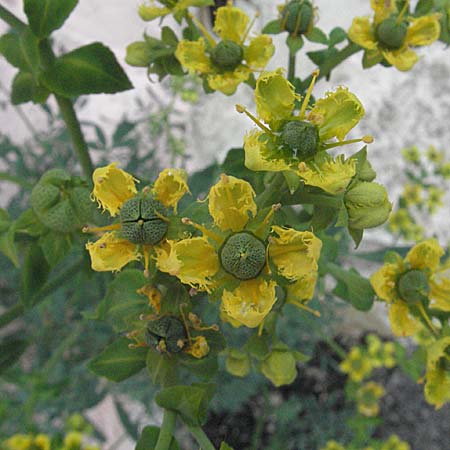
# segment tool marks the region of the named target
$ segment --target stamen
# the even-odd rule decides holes
[[[399,25],[402,20],[404,15],[409,7],[409,0],[406,0],[406,1],[399,15],[396,20],[396,24]]]
[[[201,31],[213,49],[216,45],[216,43],[214,39],[203,24],[203,23],[198,20],[194,15],[190,14],[188,14],[189,17]]]
[[[273,205],[268,213],[254,233],[257,237],[262,237],[261,234],[264,230],[265,227],[269,222],[273,216],[276,211],[280,210],[282,206],[281,203],[279,203]]]
[[[93,227],[85,226],[82,228],[82,232],[85,233],[97,233],[105,231],[110,231],[117,230],[121,229],[122,225],[120,223],[118,224],[114,224],[106,226],[100,227]]]
[[[246,109],[243,105],[237,104],[235,106],[237,112],[242,114],[243,113],[247,115],[255,124],[268,134],[273,137],[275,137],[274,133],[267,127],[257,118]]]
[[[298,34],[298,32],[300,27],[301,17],[302,17],[300,11],[297,15],[296,22],[293,35],[295,38]]]
[[[349,144],[357,143],[359,142],[363,142],[367,144],[373,143],[374,139],[371,135],[366,135],[361,138],[338,142],[333,143],[329,144],[325,144],[323,145],[323,149],[329,149],[343,146]]]
[[[321,317],[321,315],[319,311],[315,310],[312,309],[300,302],[290,300],[288,303],[292,304],[300,309],[304,310],[312,314],[316,317]]]
[[[256,11],[254,16],[246,30],[241,41],[241,45],[243,45],[249,34],[256,20],[260,15],[259,11]]]
[[[143,252],[144,256],[144,276],[145,278],[149,278],[150,276],[149,266],[150,262],[150,252],[151,246],[149,246],[145,245],[144,248]]]
[[[264,326],[264,319],[259,326],[258,329],[258,336],[259,338],[262,334]]]
[[[167,223],[170,223],[170,220],[166,217],[161,214],[157,211],[155,209],[154,213],[157,217]]]
[[[420,301],[418,304],[418,308],[420,313],[422,317],[425,321],[432,332],[436,335],[440,334],[431,321],[424,308],[422,303]]]
[[[314,71],[312,75],[312,79],[305,96],[299,113],[299,118],[304,121],[306,110],[308,106],[316,80],[319,75],[320,71],[318,69]]]
[[[182,223],[188,225],[192,226],[200,231],[206,236],[212,239],[221,244],[224,240],[218,235],[212,231],[201,225],[194,223],[193,221],[186,217],[185,217],[181,219]]]

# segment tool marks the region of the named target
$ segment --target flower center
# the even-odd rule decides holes
[[[220,69],[228,71],[232,71],[239,66],[243,59],[243,50],[240,45],[230,40],[225,40],[220,42],[216,45],[212,51],[211,55],[211,59],[214,64]]]
[[[293,0],[287,4],[282,13],[282,19],[283,28],[288,31],[297,35],[305,33],[308,31],[314,18],[314,10],[312,4],[306,0]]]
[[[423,271],[419,270],[410,270],[400,276],[397,282],[397,287],[398,293],[402,300],[403,300],[409,304],[415,304],[427,300],[430,289],[427,277]]]
[[[281,142],[288,147],[294,152],[298,159],[302,161],[308,159],[316,154],[319,142],[319,136],[317,127],[310,123],[303,121],[292,121],[284,125],[281,134]]]
[[[256,278],[262,270],[266,262],[266,246],[262,241],[249,232],[240,232],[232,235],[226,240],[221,249],[220,254],[220,260],[223,268],[229,273],[241,280],[247,280]]]
[[[385,47],[389,49],[395,50],[401,48],[404,43],[407,32],[407,24],[403,22],[399,23],[396,22],[396,18],[391,17],[381,22],[378,26],[376,30],[376,36],[379,42]]]
[[[149,195],[144,194],[143,196],[137,196],[125,202],[120,211],[120,217],[122,228],[122,237],[132,243],[142,245],[154,245],[160,242],[167,232],[168,224],[160,217],[167,214],[166,210],[162,204]]]

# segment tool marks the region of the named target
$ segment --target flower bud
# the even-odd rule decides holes
[[[221,249],[220,254],[220,262],[225,270],[241,280],[248,280],[256,278],[263,268],[266,262],[266,248],[263,242],[252,234],[248,232],[240,232],[232,235],[226,240]]]
[[[122,237],[132,243],[143,245],[154,245],[160,242],[167,232],[168,224],[160,217],[168,214],[163,205],[152,197],[150,193],[144,193],[128,200],[123,204],[120,213],[120,218],[122,226]]]
[[[227,355],[226,363],[226,370],[231,374],[237,377],[244,377],[248,375],[250,371],[250,360],[248,354],[238,349],[230,349]]]
[[[402,274],[397,281],[397,290],[401,299],[410,304],[416,304],[427,300],[430,292],[430,286],[426,274],[420,270],[414,269]]]
[[[373,169],[369,161],[365,160],[362,166],[359,171],[358,175],[358,179],[362,181],[370,182],[374,180],[376,177],[376,173]]]
[[[295,379],[297,375],[296,360],[293,353],[283,346],[279,348],[274,348],[267,358],[262,363],[261,368],[261,372],[277,387],[284,385],[291,384]]]
[[[382,224],[388,219],[392,206],[388,198],[386,190],[382,185],[372,182],[359,182],[347,191],[344,197],[344,201],[348,215],[348,224],[350,228],[357,229],[373,228]]]
[[[403,22],[397,24],[397,19],[394,17],[392,17],[387,19],[380,23],[376,29],[376,36],[379,42],[385,47],[391,50],[395,50],[401,48],[404,43],[408,29],[407,24]]]
[[[218,43],[213,49],[211,55],[211,59],[214,64],[221,69],[228,71],[232,71],[237,68],[242,61],[244,55],[242,47],[238,44],[230,40],[225,40]]]
[[[137,67],[149,67],[151,60],[151,53],[149,47],[147,43],[143,41],[138,41],[132,43],[127,46],[126,51],[126,56],[125,60],[129,65]]]
[[[314,17],[314,10],[310,1],[306,0],[292,0],[287,4],[283,10],[281,19],[284,26],[284,29],[293,34],[298,35],[306,33],[313,27]]]
[[[282,142],[292,150],[301,162],[315,155],[316,154],[319,141],[319,137],[318,128],[313,124],[303,121],[290,121],[282,128],[281,137]]]
[[[176,353],[182,350],[185,341],[187,337],[183,323],[178,318],[171,316],[162,316],[154,320],[149,321],[145,335],[146,343],[151,347],[158,350],[162,350],[163,349],[170,353]]]

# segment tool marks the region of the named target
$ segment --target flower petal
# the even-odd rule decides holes
[[[273,225],[272,229],[279,237],[270,237],[269,250],[269,256],[271,260],[277,268],[280,275],[291,281],[298,280],[317,271],[322,243],[312,232],[306,231],[301,232],[291,228],[288,229]]]
[[[224,290],[222,298],[222,307],[224,312],[230,317],[239,323],[250,328],[254,328],[260,325],[260,324],[271,310],[276,300],[275,290],[276,284],[273,280],[268,282],[262,279],[253,279],[255,280],[244,281],[232,292]]]
[[[370,19],[366,17],[355,17],[348,32],[349,39],[360,46],[366,49],[371,50],[375,50],[378,46]]]
[[[86,247],[90,254],[92,270],[100,272],[107,271],[113,271],[113,272],[121,270],[124,266],[133,261],[139,260],[141,256],[136,245],[126,240],[119,237],[117,233],[112,232],[106,233],[98,240],[94,242],[87,242]]]
[[[199,237],[186,239],[176,242],[169,239],[165,244],[155,247],[157,266],[159,270],[170,274],[179,278],[182,282],[202,291],[211,292],[214,284],[212,278],[219,269],[219,261],[215,250],[208,242],[205,238]]]
[[[311,271],[293,283],[287,286],[287,298],[286,302],[288,303],[292,301],[295,303],[298,302],[304,302],[313,298],[318,275],[318,271]]]
[[[430,302],[430,308],[436,309],[447,312],[450,312],[450,269],[446,269],[448,270],[442,272],[438,272],[432,280],[431,283]]]
[[[178,44],[175,54],[176,57],[182,66],[190,71],[197,72],[201,74],[213,72],[213,69],[210,60],[206,53],[206,44],[205,39],[201,38],[196,41],[181,40]]]
[[[335,137],[340,141],[344,140],[349,131],[357,125],[365,113],[363,106],[356,96],[343,87],[339,87],[335,92],[328,92],[325,98],[319,99],[314,106],[308,116],[308,120],[318,126],[321,141],[325,141]]]
[[[222,74],[212,74],[208,75],[208,84],[211,89],[219,91],[226,95],[230,95],[234,94],[239,84],[245,81],[249,78],[251,72],[249,68],[245,66],[241,65],[233,71],[229,71]]]
[[[398,297],[396,289],[396,281],[398,276],[401,272],[403,268],[397,264],[393,264],[389,263],[384,265],[370,277],[370,282],[377,296],[381,299],[389,303],[395,301]]]
[[[410,18],[411,25],[408,28],[405,41],[408,46],[423,46],[430,45],[438,39],[440,35],[440,28],[439,15],[436,14],[432,15],[416,18]]]
[[[389,307],[389,319],[391,326],[392,331],[394,335],[402,337],[410,336],[417,332],[420,326],[420,322],[411,315],[408,306],[405,302],[401,301],[397,301]]]
[[[445,252],[441,247],[436,239],[429,239],[414,246],[408,253],[405,259],[405,262],[409,263],[412,269],[417,269],[419,270],[428,269],[433,272],[437,269],[441,258]]]
[[[246,181],[236,178],[232,176],[222,175],[220,181],[213,186],[209,193],[209,211],[215,223],[222,231],[231,230],[235,232],[240,231],[244,228],[248,221],[250,216],[255,216],[257,209],[256,203],[254,201],[255,193],[251,185]]]
[[[263,73],[257,80],[255,92],[255,99],[258,115],[262,120],[271,125],[275,130],[279,127],[283,121],[287,120],[292,114],[296,101],[299,97],[295,92],[294,86],[287,80],[283,77],[283,69],[277,69],[276,71]]]
[[[174,208],[175,212],[179,201],[185,194],[190,192],[187,182],[187,174],[185,170],[181,169],[164,169],[159,175],[154,185],[154,190],[156,194],[156,198],[165,206]]]
[[[96,169],[93,174],[94,188],[92,194],[93,197],[103,209],[108,211],[113,218],[118,213],[123,203],[133,197],[137,194],[135,183],[136,179],[126,172],[116,167],[117,163],[112,163],[110,165]]]
[[[246,34],[249,21],[249,19],[245,12],[238,8],[228,4],[229,5],[217,9],[217,11],[213,31],[218,34],[222,40],[230,40],[240,44],[242,44]]]
[[[383,55],[387,62],[395,67],[401,71],[407,71],[411,69],[417,62],[419,58],[415,52],[406,46],[405,46],[398,50],[388,51],[386,50],[382,51]]]
[[[267,64],[273,55],[275,50],[271,37],[267,35],[260,35],[251,39],[250,43],[244,50],[244,58],[247,64],[253,69],[263,69]]]
[[[397,11],[396,0],[371,0],[371,7],[375,14],[374,22],[377,24],[386,19],[390,16]]]

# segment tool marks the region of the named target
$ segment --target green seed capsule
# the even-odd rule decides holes
[[[408,27],[404,22],[397,24],[396,22],[396,18],[392,17],[385,20],[379,24],[376,30],[376,36],[378,41],[385,47],[389,49],[394,50],[401,48],[404,43],[406,36]]]
[[[222,246],[220,253],[220,260],[223,268],[232,275],[241,280],[247,280],[256,278],[262,270],[266,262],[266,248],[263,242],[252,234],[248,232],[242,232],[231,235]]]
[[[225,40],[220,42],[216,45],[212,51],[211,55],[211,59],[214,64],[221,69],[227,71],[232,71],[238,67],[241,63],[243,59],[243,50],[241,46],[234,42],[230,40]]]
[[[406,302],[410,304],[418,303],[427,300],[430,290],[428,279],[424,272],[420,270],[410,270],[400,276],[397,282],[397,289],[400,297]]]
[[[169,353],[177,353],[183,348],[183,344],[187,337],[183,323],[178,318],[171,316],[163,316],[148,323],[145,337],[147,344],[154,348],[158,348],[159,344],[163,340],[165,344],[166,348]]]
[[[122,228],[122,234],[123,238],[135,244],[144,245],[154,245],[160,242],[166,234],[168,227],[167,223],[159,217],[167,215],[167,211],[162,204],[149,195],[137,196],[125,202],[120,211],[120,216]]]
[[[284,125],[281,134],[281,140],[283,144],[290,148],[298,158],[299,160],[303,161],[315,155],[317,152],[319,141],[319,135],[317,127],[310,123],[303,121],[292,121]]]
[[[311,3],[306,0],[293,0],[286,5],[286,6],[283,10],[281,20],[285,30],[286,30],[290,33],[294,33],[297,35],[303,34],[309,31],[312,25],[314,18],[314,9]]]

